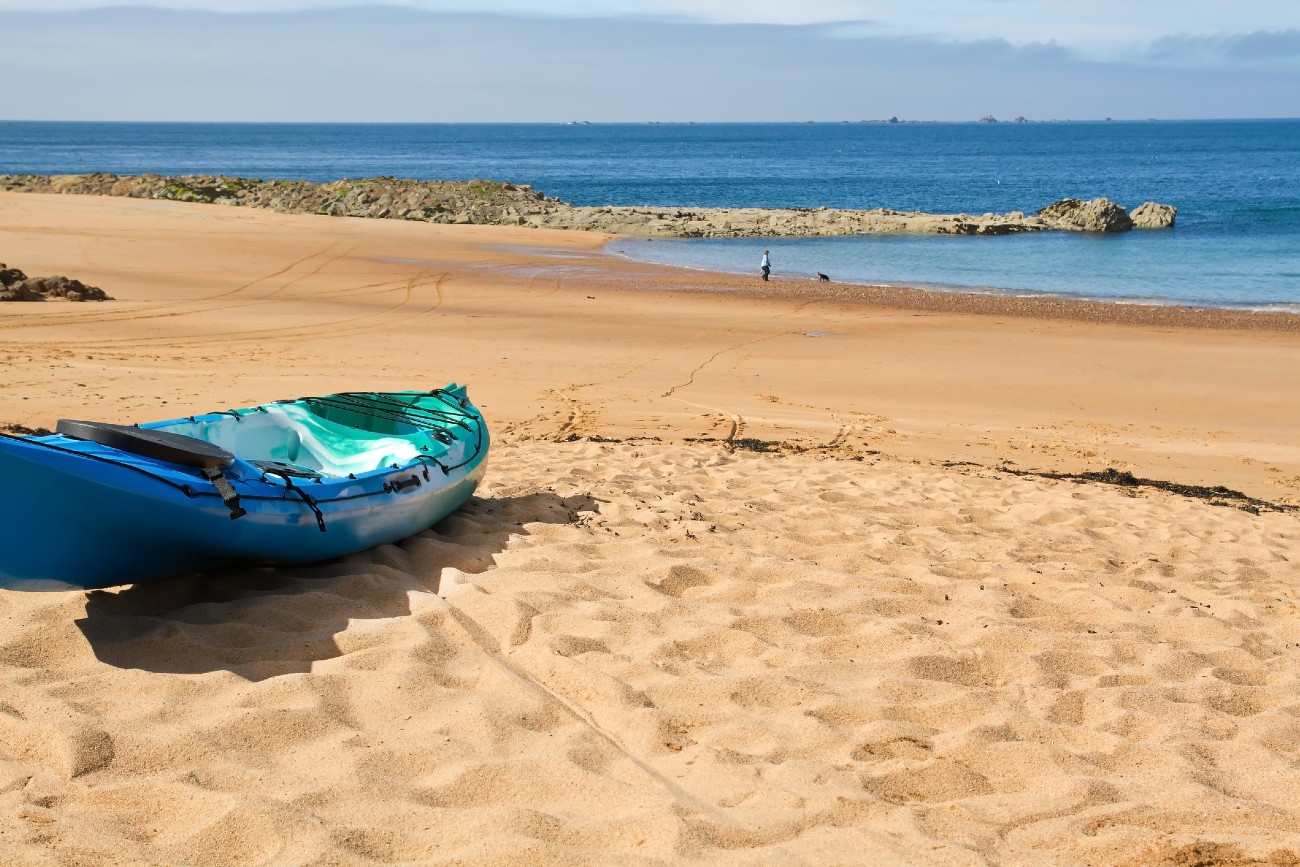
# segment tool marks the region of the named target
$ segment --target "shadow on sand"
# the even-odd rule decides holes
[[[408,591],[437,592],[442,568],[453,567],[470,574],[486,572],[513,537],[528,536],[523,526],[529,523],[567,524],[577,521],[579,511],[598,512],[598,502],[584,495],[561,497],[548,491],[512,497],[471,498],[458,512],[428,530],[393,545],[386,545],[338,560],[303,566],[253,567],[195,575],[88,594],[85,617],[76,622],[98,659],[111,666],[162,673],[195,674],[226,670],[252,681],[311,670],[313,663],[342,655],[334,636],[347,628],[350,620],[401,617],[410,614]]]

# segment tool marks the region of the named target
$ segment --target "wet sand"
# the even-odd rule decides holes
[[[1300,340],[1289,316],[961,295],[715,275],[633,263],[604,252],[602,235],[300,216],[163,202],[0,193],[0,259],[33,275],[65,274],[105,289],[116,302],[11,304],[0,310],[0,423],[51,427],[60,416],[136,422],[347,389],[398,389],[468,382],[496,437],[487,483],[461,513],[408,541],[311,568],[245,570],[95,593],[0,594],[0,859],[7,863],[759,863],[1094,864],[1291,863],[1300,858],[1300,724],[1296,717],[1300,533],[1300,496]],[[1112,468],[1155,480],[1238,491],[1257,502],[1050,477]]]

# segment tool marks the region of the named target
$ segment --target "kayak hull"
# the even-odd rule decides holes
[[[330,396],[143,425],[218,442],[267,441],[263,454],[239,453],[219,472],[226,488],[198,468],[62,436],[0,438],[0,479],[8,491],[0,510],[0,588],[35,590],[103,588],[240,565],[305,563],[334,558],[415,535],[458,509],[473,493],[486,471],[487,427],[460,387],[451,386],[428,393],[393,393],[379,397],[378,419],[367,419],[368,399],[348,395],[342,412],[302,401],[330,401]],[[292,447],[300,464],[277,459]],[[359,417],[371,430],[349,428]]]

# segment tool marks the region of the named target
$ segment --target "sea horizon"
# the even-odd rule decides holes
[[[663,120],[595,120],[499,121],[362,121],[322,120],[292,121],[238,120],[57,119],[0,118],[0,124],[73,124],[202,126],[206,125],[249,126],[407,126],[479,126],[498,127],[571,125],[616,126],[661,125],[692,126],[783,126],[817,124],[868,124],[979,125],[1024,123],[1033,124],[1152,123],[1262,123],[1298,121],[1300,115],[1292,116],[1230,117],[1143,117],[1011,118],[999,118],[989,121],[979,118],[962,119],[880,118],[838,118],[795,120],[735,120],[723,121]]]

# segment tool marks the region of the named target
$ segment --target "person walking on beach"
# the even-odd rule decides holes
[[[763,281],[768,281],[771,270],[769,254],[769,251],[765,250],[762,257],[761,264],[761,273]]]

